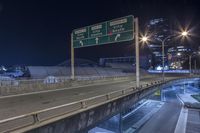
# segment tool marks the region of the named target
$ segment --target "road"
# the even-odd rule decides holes
[[[154,115],[150,119],[150,120],[145,123],[138,132],[139,133],[148,133],[146,132],[153,133],[174,133],[179,116],[182,106],[181,102],[178,99],[176,95],[181,90],[173,88],[169,88],[169,89],[163,91],[163,95],[165,102],[165,103],[161,109]]]
[[[132,132],[139,128],[142,124],[146,122],[146,118],[148,120],[149,116],[150,117],[162,107],[163,103],[163,102],[151,100],[148,100],[146,101],[142,104],[135,110],[133,110],[133,113],[129,113],[131,114],[124,118],[123,121],[123,131],[126,133],[128,133],[132,131]]]
[[[40,93],[36,93],[24,95],[8,97],[0,97],[0,120],[6,119],[25,114],[30,113],[48,108],[65,104],[77,101],[91,97],[97,96],[99,95],[108,93],[113,91],[120,90],[133,86],[135,86],[135,82],[133,81],[122,81],[120,82],[110,83],[98,85],[84,86],[71,89],[68,88],[54,91],[48,91]],[[148,82],[156,81],[161,79],[157,78],[147,78],[142,80],[141,79],[141,84],[145,84]]]
[[[200,131],[200,110],[198,109],[183,108],[183,97],[180,97],[180,93],[182,95],[187,95],[196,93],[200,93],[200,89],[195,87],[198,85],[194,84],[191,79],[189,86],[188,83],[190,82],[181,82],[165,88],[161,91],[162,95],[162,101],[160,101],[157,94],[154,98],[154,96],[149,99],[143,100],[143,101],[141,105],[140,103],[138,107],[124,115],[123,113],[122,121],[120,122],[120,118],[116,119],[112,118],[104,122],[97,127],[99,127],[115,132],[119,132],[120,128],[125,133],[181,133],[199,133]],[[117,123],[121,123],[120,127]],[[187,101],[191,101],[191,98],[190,100]],[[195,83],[198,84],[198,82]],[[186,83],[186,85],[183,84]],[[155,100],[150,100],[153,99]]]

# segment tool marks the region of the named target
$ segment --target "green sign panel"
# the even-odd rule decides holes
[[[75,29],[73,32],[73,46],[74,48],[78,48],[90,46],[106,44],[111,43],[127,41],[133,40],[133,27],[134,29],[133,22],[133,16],[125,16],[127,17],[120,18],[105,22],[97,24],[90,26],[84,27],[79,29]]]

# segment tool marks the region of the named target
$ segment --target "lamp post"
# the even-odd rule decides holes
[[[194,74],[198,73],[197,72],[197,67],[196,64],[197,66],[196,60],[195,58],[194,63]]]
[[[165,75],[164,71],[165,63],[165,44],[166,40],[168,40],[170,38],[176,36],[174,35],[170,35],[166,37],[162,40],[160,38],[159,41],[161,42],[162,46],[162,80],[164,83],[165,79]]]
[[[170,38],[174,36],[175,35],[170,35],[168,36],[162,40],[160,39],[157,40],[160,41],[162,45],[162,79],[164,82],[164,76],[165,78],[164,71],[164,61],[165,63],[164,59],[165,51],[164,45],[165,47],[165,41]],[[142,38],[142,42],[147,42],[149,40],[147,36],[143,36]]]
[[[165,59],[164,61],[165,55],[165,41],[172,37],[176,36],[173,34],[174,35],[170,35],[165,38],[162,40],[160,38],[159,42],[160,40],[162,44],[162,77],[163,83],[165,81],[165,77],[164,68]],[[181,34],[181,36],[185,37],[188,36],[188,32],[187,31],[183,31]],[[190,73],[191,71],[191,67],[190,68]],[[191,66],[191,62],[190,65]]]
[[[193,62],[194,63],[193,72],[192,71],[192,61],[192,57],[199,55],[194,52],[190,54],[189,55],[189,63],[188,61],[189,65],[189,76],[192,76],[192,73],[194,73],[195,73],[197,68],[196,65],[196,58]]]
[[[165,78],[164,67],[165,59],[164,61],[165,55],[165,44],[166,40],[171,39],[169,38],[176,36],[174,34],[172,35],[170,35],[166,37],[163,39],[158,39],[158,41],[160,41],[162,45],[162,79],[164,83]],[[185,37],[188,36],[188,32],[187,31],[183,31],[181,34],[181,36]],[[144,36],[143,35],[142,40],[143,42],[147,42],[148,41],[148,37]]]
[[[192,55],[189,55],[189,75],[191,78],[191,73],[192,69],[191,62]]]

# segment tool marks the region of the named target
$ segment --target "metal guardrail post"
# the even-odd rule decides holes
[[[106,97],[108,101],[110,98],[110,94],[107,94]]]
[[[33,114],[32,117],[33,115],[34,124],[41,122],[40,121],[38,115],[39,114]]]
[[[125,95],[125,90],[122,90],[122,95]]]
[[[86,108],[86,102],[84,101],[81,102],[81,107],[84,108]]]

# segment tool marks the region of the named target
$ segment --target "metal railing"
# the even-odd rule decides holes
[[[71,81],[71,78],[69,77],[59,77],[53,76],[49,76],[43,79],[15,79],[17,80],[13,79],[0,79],[0,87],[9,86],[19,86],[25,84],[35,84],[39,83],[46,84],[53,84],[60,83],[68,81]],[[91,76],[93,75],[85,76],[76,76],[76,78],[75,80],[81,81],[79,80],[97,80],[107,78],[116,78],[125,77],[133,75],[134,74],[123,74],[125,75],[121,74],[123,75],[113,75],[107,76],[109,75],[105,76]]]
[[[118,79],[123,79],[131,77],[131,75],[123,75],[119,76],[84,76],[86,77],[81,76],[77,76],[75,80],[72,81],[69,77],[55,77],[48,79],[50,80],[42,79],[24,80],[6,81],[0,81],[0,96],[3,96],[13,94],[17,94],[34,92],[39,91],[56,89],[63,88],[71,87],[89,84],[103,81],[107,81],[107,82]],[[2,82],[6,82],[7,84],[2,84]],[[17,82],[18,83],[13,83],[13,82]],[[8,84],[9,82],[11,84]]]

